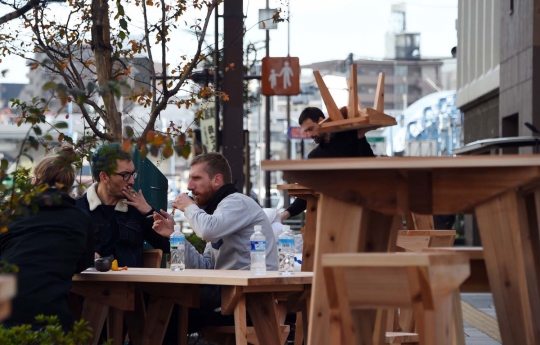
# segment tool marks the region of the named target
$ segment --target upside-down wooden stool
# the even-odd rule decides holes
[[[452,294],[469,275],[469,261],[467,256],[458,254],[428,253],[353,253],[351,254],[331,254],[323,255],[322,262],[325,278],[330,309],[330,335],[332,344],[374,344],[372,333],[373,325],[363,318],[364,311],[382,308],[413,308],[416,316],[416,326],[420,345],[451,345],[453,336],[452,327]]]
[[[373,108],[364,108],[358,98],[357,83],[357,66],[353,64],[350,69],[349,88],[349,99],[347,107],[347,119],[344,118],[338,107],[332,97],[319,71],[314,71],[314,76],[328,113],[328,117],[319,123],[318,133],[336,132],[357,129],[369,130],[383,127],[392,126],[397,124],[396,120],[391,116],[384,114],[384,84],[385,76],[383,72],[379,73]]]

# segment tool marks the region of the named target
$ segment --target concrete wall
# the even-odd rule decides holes
[[[457,25],[458,36],[457,57],[457,90],[456,101],[457,105],[464,114],[464,144],[483,139],[500,137],[499,105],[500,61],[501,0],[479,0],[475,1],[459,0],[458,7],[459,11]]]
[[[517,125],[517,135],[531,135],[530,131],[524,126],[524,122],[530,122],[536,126],[540,126],[540,98],[533,96],[539,92],[540,80],[539,70],[540,63],[540,0],[523,0],[517,1],[501,0],[501,43],[500,114],[500,134],[516,133],[511,127]]]

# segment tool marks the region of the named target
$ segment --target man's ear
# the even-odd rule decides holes
[[[215,187],[219,187],[223,185],[223,176],[220,174],[216,174],[212,180],[213,183]]]
[[[99,182],[104,182],[108,181],[110,177],[104,172],[102,172],[104,171],[100,172],[99,177]]]

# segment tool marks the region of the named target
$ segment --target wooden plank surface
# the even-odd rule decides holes
[[[487,155],[485,156],[432,157],[382,157],[360,158],[326,158],[306,160],[265,160],[261,162],[262,170],[268,171],[317,170],[374,170],[397,169],[431,169],[464,168],[509,167],[540,167],[540,155]]]
[[[396,267],[419,266],[429,266],[435,264],[441,264],[454,265],[464,263],[468,264],[468,259],[465,255],[461,255],[452,253],[395,253],[391,256],[386,253],[344,253],[340,254],[327,254],[323,256],[322,261],[323,266],[328,267],[332,266],[349,267],[355,267],[360,265],[363,267]]]
[[[286,285],[311,284],[313,276],[312,272],[297,272],[292,276],[283,277],[276,271],[267,271],[266,276],[257,277],[251,275],[250,271],[228,270],[199,270],[191,269],[179,272],[174,272],[169,269],[145,268],[130,268],[126,271],[118,271],[100,272],[93,270],[87,270],[73,277],[73,281],[126,282],[170,283],[195,284],[225,285],[246,286],[265,286]]]

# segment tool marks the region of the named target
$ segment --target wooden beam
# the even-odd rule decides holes
[[[347,109],[348,111],[348,118],[352,118],[359,117],[359,113],[358,113],[360,102],[358,98],[357,83],[357,65],[353,64],[350,68],[349,89],[349,100]]]

